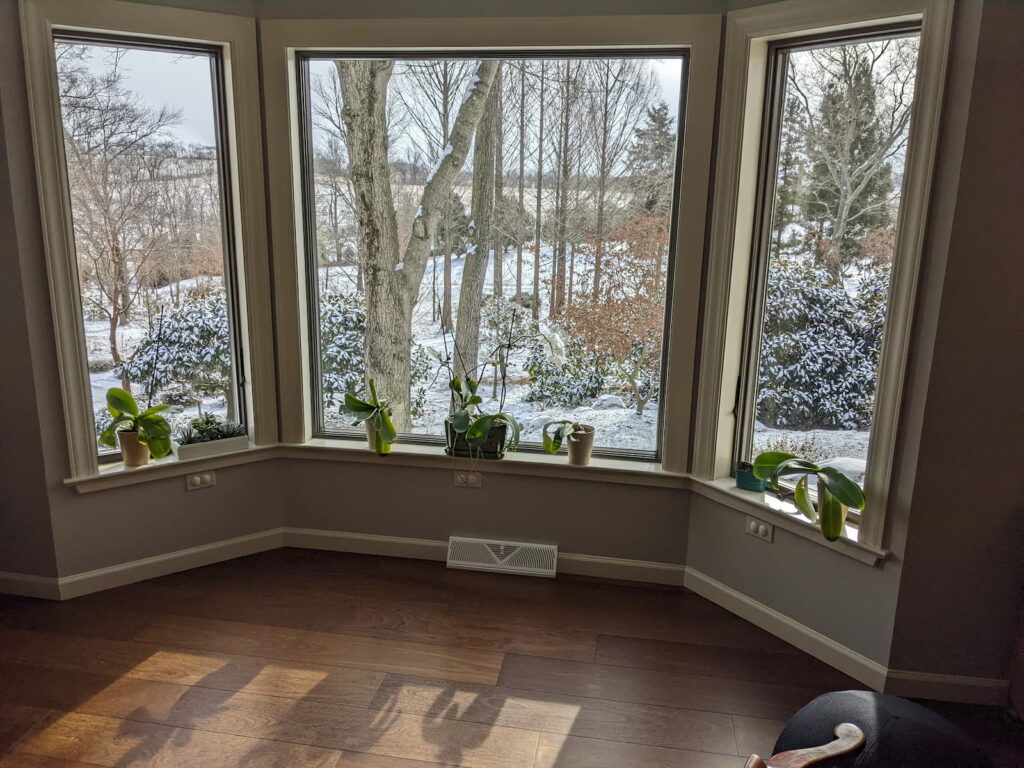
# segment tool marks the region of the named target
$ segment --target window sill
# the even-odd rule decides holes
[[[556,478],[681,489],[688,487],[688,475],[664,470],[660,463],[598,457],[593,458],[589,465],[581,467],[569,465],[565,453],[555,456],[543,453],[509,452],[502,460],[480,460],[449,457],[442,446],[396,443],[388,457],[381,457],[368,450],[364,440],[314,438],[302,444],[287,444],[279,447],[279,455],[290,458],[353,462],[466,471],[471,470],[487,474],[505,474]]]
[[[101,467],[97,474],[77,478],[65,479],[64,485],[75,489],[80,493],[87,493],[181,476],[188,474],[261,461],[273,457],[277,446],[257,446],[246,450],[199,458],[181,460],[170,454],[143,467],[127,468],[120,462]]]
[[[691,477],[689,487],[693,492],[737,511],[751,516],[820,545],[869,565],[874,565],[888,556],[888,552],[845,537],[833,542],[826,541],[819,529],[796,512],[794,507],[792,512],[788,511],[789,504],[778,500],[768,494],[746,491],[735,487],[735,479],[728,477],[712,481]],[[855,529],[847,526],[847,533],[855,533]]]

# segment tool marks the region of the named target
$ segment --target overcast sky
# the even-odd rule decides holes
[[[124,87],[136,93],[153,108],[165,107],[182,113],[178,124],[169,129],[174,138],[185,143],[214,144],[215,132],[210,57],[202,55],[125,48],[119,63]],[[677,117],[682,71],[681,59],[650,59],[650,64],[660,88],[660,98],[666,102],[673,117]],[[90,69],[98,74],[107,72],[112,65],[112,48],[89,44],[87,63]],[[324,61],[312,63],[313,71],[329,72],[330,64]]]

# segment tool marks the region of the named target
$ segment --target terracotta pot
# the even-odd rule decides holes
[[[125,467],[139,467],[147,465],[150,460],[150,451],[148,446],[139,442],[137,432],[123,431],[117,431],[123,462]]]
[[[391,452],[391,444],[385,443],[379,440],[375,427],[370,420],[364,422],[366,428],[368,445],[371,450],[382,456],[388,456]]]
[[[567,439],[569,463],[576,466],[585,466],[589,464],[591,457],[593,447],[595,432],[595,428],[590,425],[580,424],[579,427],[583,430],[583,434],[574,434]]]

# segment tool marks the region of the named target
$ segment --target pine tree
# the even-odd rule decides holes
[[[637,202],[645,213],[659,217],[669,216],[671,206],[674,176],[673,172],[676,138],[667,103],[662,102],[653,107],[648,107],[645,124],[636,130],[633,144],[628,153],[628,165],[630,176],[630,184]]]

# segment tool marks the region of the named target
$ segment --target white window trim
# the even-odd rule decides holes
[[[688,463],[701,275],[714,118],[721,16],[717,14],[476,19],[362,19],[270,20],[260,23],[268,155],[268,192],[272,222],[277,327],[280,337],[278,366],[282,441],[302,445],[312,440],[309,375],[309,330],[306,318],[305,263],[301,209],[301,177],[296,112],[295,56],[300,50],[411,50],[422,51],[602,48],[689,48],[689,59],[680,192],[665,385],[662,444],[661,465],[669,472],[685,472]]]
[[[52,36],[54,29],[104,32],[120,35],[177,40],[216,46],[222,50],[225,86],[224,103],[232,195],[231,206],[235,236],[235,252],[227,255],[237,276],[240,318],[237,343],[242,345],[246,384],[244,392],[250,438],[257,444],[276,443],[278,436],[271,319],[261,140],[255,21],[240,17],[110,0],[66,3],[59,0],[34,0],[20,4],[28,89],[42,219],[72,479],[96,475],[98,463],[70,203]]]
[[[803,35],[913,20],[922,24],[919,64],[895,254],[888,325],[878,373],[878,391],[867,470],[867,505],[859,531],[860,543],[881,548],[888,504],[894,483],[893,468],[901,401],[935,155],[952,20],[952,0],[839,0],[827,3],[797,0],[727,14],[726,35],[714,195],[695,426],[693,475],[707,481],[721,481],[732,472],[736,392],[742,368],[742,345],[753,237],[757,219],[756,200],[769,42]]]

